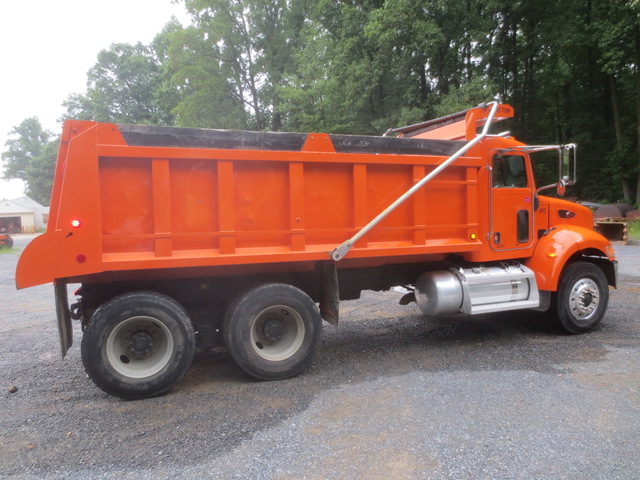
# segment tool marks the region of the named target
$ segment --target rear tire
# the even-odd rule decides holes
[[[248,374],[258,379],[265,380],[282,379],[297,375],[310,365],[319,346],[322,328],[322,320],[318,309],[313,301],[306,293],[291,285],[274,283],[258,286],[240,295],[232,302],[225,317],[224,332],[226,344],[235,362]]]
[[[156,396],[166,392],[184,375],[190,364],[195,350],[195,335],[187,313],[179,304],[167,296],[150,292],[136,292],[122,295],[107,302],[97,309],[89,323],[82,339],[81,351],[83,364],[87,373],[97,386],[107,393],[126,399],[138,399]]]
[[[607,308],[609,294],[608,283],[605,275],[601,268],[591,263],[580,261],[567,266],[560,279],[558,290],[554,295],[555,305],[553,312],[558,325],[567,332],[573,334],[579,334],[588,332],[594,329],[601,321]]]

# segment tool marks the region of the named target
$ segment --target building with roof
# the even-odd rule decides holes
[[[33,233],[45,229],[48,221],[49,207],[45,207],[34,200],[26,196],[11,200],[0,200],[0,232],[4,232],[12,234],[19,233]]]

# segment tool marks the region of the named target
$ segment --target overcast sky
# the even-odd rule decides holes
[[[98,51],[109,48],[112,43],[149,43],[173,15],[185,26],[189,21],[182,4],[174,5],[171,0],[111,0],[107,2],[80,0],[2,0],[0,4],[0,63],[2,70],[0,77],[0,151],[4,151],[8,133],[25,119],[34,116],[38,117],[43,127],[57,134],[62,130],[56,120],[65,112],[61,103],[72,93],[83,93],[86,88],[86,72],[95,64]],[[22,181],[7,182],[0,180],[0,198],[12,199],[23,195]]]

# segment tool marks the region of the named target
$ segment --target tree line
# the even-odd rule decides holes
[[[457,2],[442,0],[182,0],[192,20],[188,27],[171,20],[149,45],[116,44],[98,53],[96,63],[87,74],[87,91],[69,96],[63,104],[66,118],[111,122],[258,130],[314,131],[378,135],[390,127],[401,126],[460,111],[498,96],[517,110],[509,128],[515,137],[531,144],[576,142],[579,146],[579,183],[572,194],[586,200],[640,202],[640,0],[461,0]],[[4,178],[22,178],[34,199],[47,202],[51,185],[57,136],[43,130],[37,118],[29,118],[13,129],[2,158],[5,162]]]

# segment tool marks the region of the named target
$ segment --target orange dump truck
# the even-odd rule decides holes
[[[80,320],[84,332],[80,349],[88,376],[104,391],[123,398],[144,398],[165,392],[187,371],[197,345],[208,348],[226,345],[236,364],[257,379],[282,379],[299,373],[311,363],[320,341],[323,321],[339,323],[339,301],[358,298],[362,290],[385,290],[395,286],[405,286],[404,304],[414,300],[424,315],[476,314],[523,309],[547,311],[570,333],[590,331],[600,322],[607,308],[609,285],[616,287],[617,267],[611,243],[594,231],[589,209],[561,199],[540,196],[534,180],[530,155],[539,150],[558,150],[559,191],[575,179],[575,146],[526,146],[506,134],[490,135],[490,124],[513,115],[512,107],[494,102],[438,120],[393,130],[394,135],[385,137],[233,131],[107,124],[69,120],[64,126],[55,175],[47,233],[35,238],[20,257],[15,278],[19,289],[53,281],[63,356],[72,344],[71,319]],[[69,306],[66,285],[79,282],[78,302]]]

